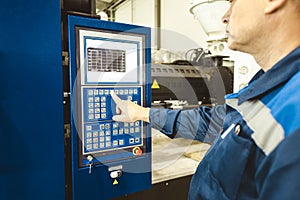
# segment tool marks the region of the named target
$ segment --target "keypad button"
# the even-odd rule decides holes
[[[113,142],[113,146],[118,146],[118,140],[114,140]]]
[[[86,140],[87,144],[91,144],[92,143],[92,139],[88,139]]]
[[[100,129],[104,129],[105,127],[105,125],[103,124],[101,124],[99,125]]]
[[[100,119],[100,114],[95,114],[95,119]]]
[[[88,95],[91,96],[93,95],[93,90],[88,90]]]
[[[87,132],[88,131],[92,130],[92,126],[88,125],[86,127]]]
[[[89,103],[94,102],[94,98],[93,97],[89,97],[88,100]]]
[[[93,114],[94,113],[94,109],[89,109],[88,112],[89,114]]]
[[[100,137],[99,140],[100,142],[104,142],[105,141],[104,137]]]
[[[95,102],[100,102],[100,98],[99,97],[95,97],[94,101],[95,99]]]
[[[130,128],[130,133],[134,133],[134,128]]]
[[[96,131],[93,132],[93,137],[98,137],[98,132]]]
[[[111,142],[106,142],[106,147],[111,147]]]
[[[93,103],[89,103],[88,106],[90,108],[94,108],[94,104]]]
[[[111,134],[110,130],[106,130],[105,133],[107,135],[111,135]]]
[[[99,139],[97,138],[93,138],[93,143],[98,143]]]
[[[104,143],[100,143],[99,147],[100,145],[100,148],[104,148],[104,146],[105,148]]]
[[[93,144],[93,148],[96,149],[98,149],[98,144]]]
[[[87,138],[91,138],[92,137],[92,133],[91,132],[87,132],[86,135]]]
[[[114,129],[113,131],[113,135],[118,135],[118,130]]]
[[[98,90],[94,90],[94,95],[98,95]]]
[[[129,141],[130,144],[133,144],[134,142],[134,138],[130,138]]]
[[[99,136],[104,136],[105,135],[104,131],[99,131]]]
[[[113,129],[118,128],[118,123],[113,123],[113,128],[115,128]]]
[[[119,135],[121,135],[125,132],[124,131],[121,127],[121,129],[119,129]]]
[[[91,150],[92,149],[92,145],[90,144],[88,145],[86,145],[87,150]]]
[[[94,119],[94,115],[92,114],[90,114],[88,118],[90,119]]]
[[[120,140],[119,141],[119,145],[124,145],[124,140],[122,139]]]
[[[95,108],[100,108],[100,103],[95,103]]]
[[[99,94],[102,95],[104,94],[104,91],[103,90],[99,90]]]

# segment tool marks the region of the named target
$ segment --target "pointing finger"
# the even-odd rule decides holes
[[[122,101],[114,92],[115,91],[111,91],[110,94],[112,98],[117,105],[120,105]]]

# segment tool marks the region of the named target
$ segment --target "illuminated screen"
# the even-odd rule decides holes
[[[110,83],[140,84],[142,80],[142,65],[144,57],[143,56],[143,37],[138,35],[132,35],[121,33],[104,32],[87,30],[79,30],[80,63],[81,73],[81,80],[83,85],[88,84],[112,84]]]

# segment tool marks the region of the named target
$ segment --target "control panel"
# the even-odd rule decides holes
[[[112,121],[112,117],[115,113],[115,106],[110,95],[111,91],[114,91],[122,99],[127,99],[141,105],[142,87],[126,87],[110,88],[106,87],[94,88],[88,87],[86,88],[82,88],[83,98],[83,131],[82,140],[84,148],[82,153],[83,155],[107,151],[114,149],[121,149],[131,147],[139,146],[143,145],[143,125],[142,121],[138,121],[130,123],[116,122]]]
[[[72,183],[73,199],[99,198],[108,199],[142,190],[151,187],[151,134],[149,125],[142,121],[136,121],[131,123],[117,122],[112,119],[117,110],[116,105],[111,96],[112,91],[123,100],[128,100],[145,107],[151,106],[151,73],[149,64],[151,63],[150,40],[150,28],[85,18],[76,16],[69,16],[69,42],[71,89],[71,104],[72,118],[71,122],[72,160]],[[132,182],[139,182],[139,184],[132,184]]]

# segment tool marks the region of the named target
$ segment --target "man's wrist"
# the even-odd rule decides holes
[[[141,114],[142,116],[141,115],[142,121],[148,122],[149,124],[150,120],[150,117],[149,119],[150,116],[149,117],[150,110],[150,108],[147,108],[143,107],[142,110]]]

